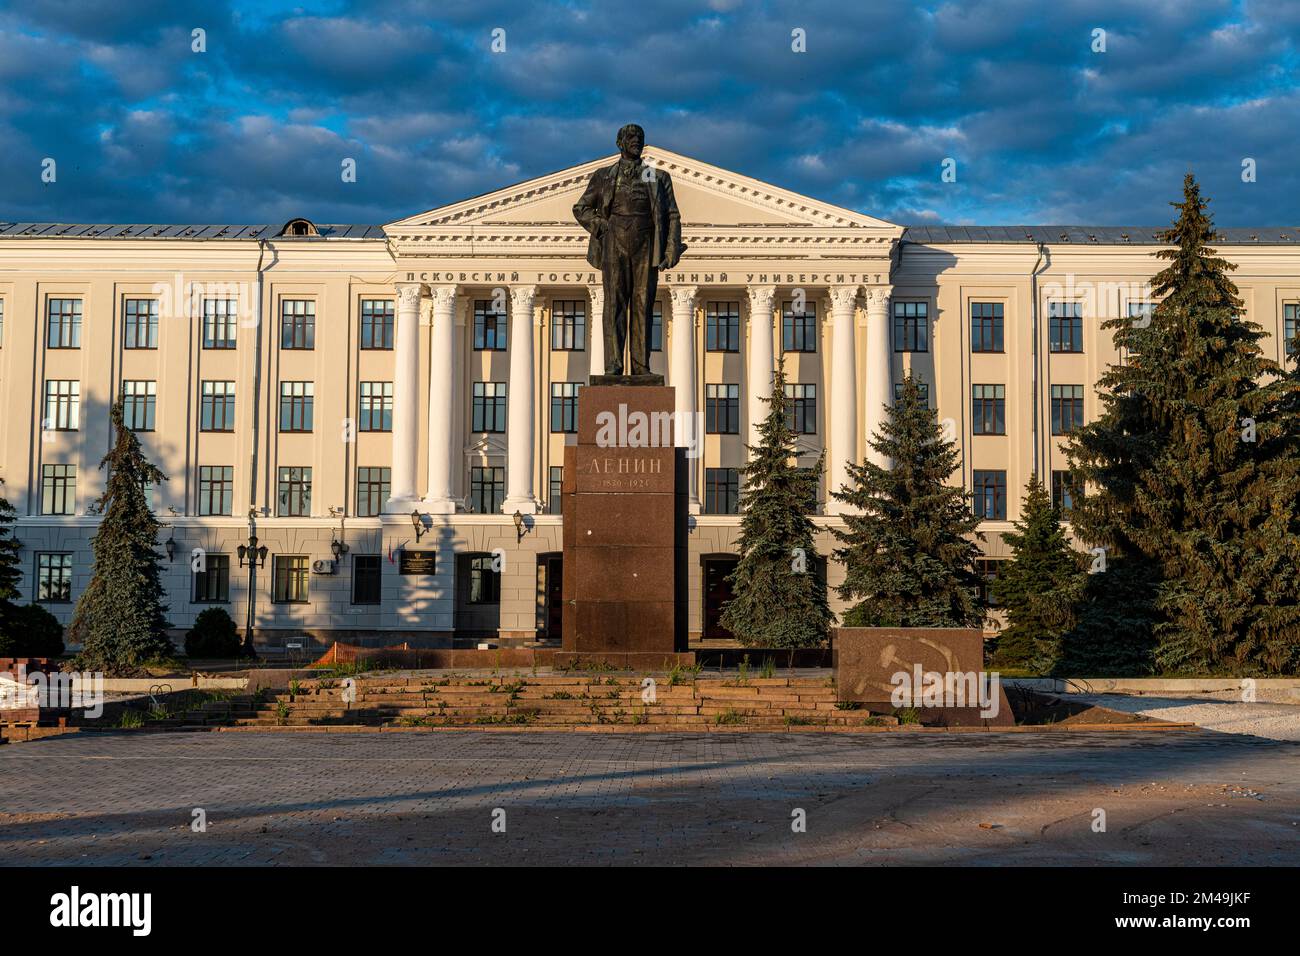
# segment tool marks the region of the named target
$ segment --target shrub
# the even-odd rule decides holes
[[[234,621],[224,609],[219,607],[204,609],[197,617],[194,625],[187,633],[185,639],[185,653],[191,659],[235,658],[239,656],[241,644]]]
[[[63,627],[52,613],[40,605],[11,605],[0,609],[0,657],[33,657],[56,658],[64,653]]]

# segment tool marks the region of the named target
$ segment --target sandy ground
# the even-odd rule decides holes
[[[1244,703],[1236,691],[1186,697],[1104,694],[1100,695],[1069,695],[1067,699],[1085,701],[1116,710],[1177,722],[1191,722],[1204,729],[1221,733],[1250,735],[1283,741],[1300,741],[1300,704],[1269,702]]]

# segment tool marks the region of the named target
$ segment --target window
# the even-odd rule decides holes
[[[125,380],[123,384],[123,413],[125,426],[132,431],[153,431],[155,427],[156,399],[156,382],[143,380]]]
[[[739,352],[739,302],[709,302],[706,309],[706,351]]]
[[[498,466],[472,466],[471,470],[470,495],[470,511],[478,513],[495,513],[500,512],[505,493],[505,468]]]
[[[1081,353],[1083,349],[1082,312],[1082,302],[1070,302],[1050,301],[1049,306],[1049,347],[1051,352],[1066,352]]]
[[[314,350],[315,312],[315,300],[286,299],[281,301],[281,348],[292,350]]]
[[[586,307],[584,302],[580,300],[554,301],[552,308],[552,329],[551,344],[553,350],[585,350]]]
[[[278,517],[305,517],[311,515],[311,497],[312,467],[282,466],[278,468]]]
[[[970,302],[971,326],[971,348],[973,352],[1004,352],[1004,304],[999,302]]]
[[[974,512],[976,517],[992,520],[1006,520],[1007,503],[1006,472],[1002,470],[974,470]]]
[[[506,341],[507,316],[505,312],[494,310],[489,300],[476,300],[474,304],[474,350],[506,350]]]
[[[796,434],[815,434],[817,418],[816,397],[816,384],[791,383],[785,386],[785,396],[787,401],[786,414],[787,427]]]
[[[43,464],[42,469],[41,513],[45,515],[74,515],[75,509],[76,464]]]
[[[1128,302],[1127,309],[1129,321],[1129,328],[1125,330],[1125,346],[1132,348],[1131,335],[1134,327],[1145,327],[1149,325],[1155,309],[1155,303],[1147,301]]]
[[[976,571],[981,579],[980,592],[981,601],[987,606],[993,607],[997,606],[992,597],[992,585],[997,575],[998,564],[1002,563],[1000,559],[979,558],[975,560]]]
[[[706,432],[710,434],[737,434],[739,430],[739,386],[732,384],[706,384]]]
[[[227,432],[234,430],[235,394],[235,381],[202,381],[201,386],[201,407],[200,426],[202,431]]]
[[[392,300],[387,299],[361,300],[360,348],[364,350],[393,350],[394,322],[394,305]]]
[[[576,433],[578,424],[578,395],[582,383],[566,382],[554,382],[551,386],[551,421],[550,430],[554,433]]]
[[[233,515],[233,466],[199,466],[199,489],[198,512],[200,516]]]
[[[737,514],[739,505],[739,471],[734,468],[706,468],[705,481],[706,491],[705,512],[709,514]]]
[[[158,301],[154,299],[126,299],[124,303],[124,349],[156,349],[158,345]]]
[[[276,555],[273,560],[274,579],[273,584],[273,601],[277,603],[308,603],[308,582],[309,572],[307,556],[287,555]]]
[[[67,603],[71,602],[72,568],[72,553],[53,553],[37,553],[37,576],[36,601],[42,603]]]
[[[563,466],[549,466],[549,494],[547,504],[547,514],[562,514],[563,484]]]
[[[1083,385],[1052,385],[1050,389],[1052,435],[1067,435],[1083,423]]]
[[[472,412],[472,431],[501,433],[505,431],[507,418],[506,393],[506,382],[474,382],[473,387]]]
[[[661,306],[656,300],[651,316],[649,332],[650,346],[650,352],[661,352],[663,348],[663,318]]]
[[[928,352],[928,302],[895,301],[893,305],[894,321],[894,352]]]
[[[1060,509],[1063,515],[1067,515],[1072,512],[1075,502],[1083,496],[1081,490],[1077,489],[1071,472],[1067,470],[1053,470],[1051,474],[1051,499],[1053,504]]]
[[[972,411],[973,435],[1005,435],[1005,386],[1000,384],[992,385],[972,385]]]
[[[79,380],[47,380],[45,384],[45,413],[42,425],[43,430],[70,431],[79,429]]]
[[[784,302],[782,313],[782,326],[783,348],[784,352],[815,352],[817,343],[817,325],[815,303],[806,303],[802,312],[794,312],[794,302]]]
[[[148,510],[152,513],[156,512],[157,508],[157,484],[141,479],[140,486],[145,499]]]
[[[1288,303],[1284,305],[1284,349],[1286,355],[1294,355],[1298,349],[1296,340],[1298,328],[1298,321],[1300,321],[1300,304]]]
[[[280,432],[312,432],[313,426],[314,387],[312,382],[281,382],[280,399]]]
[[[204,299],[202,304],[204,320],[203,349],[234,349],[236,345],[236,331],[238,314],[237,299]]]
[[[82,320],[82,299],[55,298],[47,301],[47,346],[51,349],[80,348]]]
[[[194,572],[194,582],[193,603],[225,603],[230,600],[229,593],[230,559],[228,555],[212,554],[204,554],[203,570]]]
[[[917,385],[923,403],[928,408],[930,404],[930,395],[928,383],[918,382]],[[903,386],[901,382],[894,385],[894,401],[896,405],[901,401]]]
[[[360,387],[359,410],[359,430],[365,432],[388,432],[392,430],[393,382],[363,382],[358,383]]]
[[[357,479],[357,499],[356,514],[360,517],[372,517],[380,515],[391,491],[391,469],[387,467],[359,467]]]
[[[1145,319],[1153,316],[1155,308],[1155,303],[1148,301],[1133,301],[1128,303],[1127,311],[1129,319]]]
[[[382,568],[381,555],[355,555],[353,559],[353,574],[352,605],[377,605],[381,604]]]
[[[493,568],[494,559],[492,556],[471,556],[469,563],[470,578],[469,583],[468,604],[494,604],[500,602],[500,572]]]

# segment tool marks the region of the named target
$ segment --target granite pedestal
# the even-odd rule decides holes
[[[685,450],[673,446],[674,389],[660,386],[585,386],[579,394],[577,442],[566,446],[562,492],[564,557],[562,650],[556,664],[600,664],[645,669],[694,660],[687,652],[687,522],[688,486]]]

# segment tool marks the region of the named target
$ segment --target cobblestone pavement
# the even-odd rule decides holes
[[[1260,738],[1197,732],[1017,735],[611,734],[463,732],[396,734],[156,734],[74,735],[0,747],[0,861],[6,864],[723,864],[1300,864],[1300,745]],[[195,807],[206,811],[207,832],[190,828]],[[791,832],[796,809],[806,813],[806,833]],[[495,808],[505,810],[505,833],[492,831]],[[1093,832],[1096,809],[1105,810],[1106,832]]]

